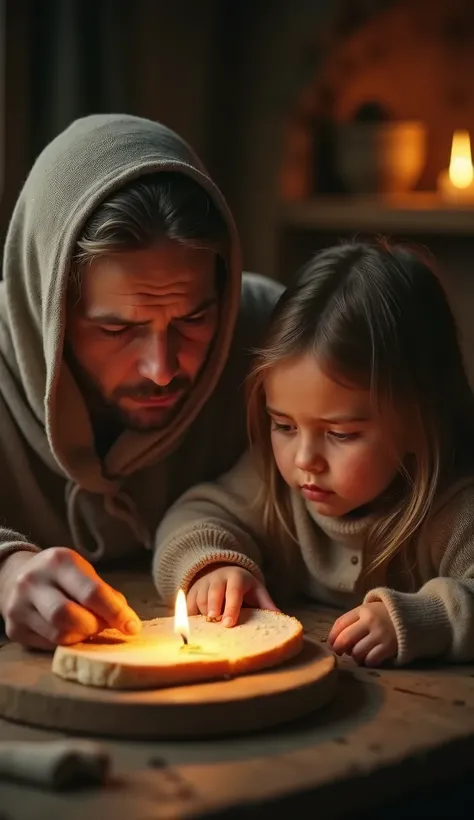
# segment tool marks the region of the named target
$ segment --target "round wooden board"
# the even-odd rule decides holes
[[[15,644],[8,644],[0,649],[0,715],[9,720],[79,734],[156,739],[207,737],[246,733],[296,719],[322,706],[329,701],[335,690],[337,670],[335,656],[319,643],[305,637],[302,651],[297,657],[278,667],[233,679],[168,688],[142,691],[117,691],[88,687],[61,679],[51,672],[52,656],[25,650]]]

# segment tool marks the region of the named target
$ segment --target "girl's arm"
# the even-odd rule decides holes
[[[262,562],[260,546],[265,538],[261,518],[255,504],[261,487],[260,479],[254,467],[250,454],[246,453],[231,470],[214,483],[204,483],[191,488],[168,510],[157,531],[153,564],[153,579],[160,595],[166,603],[172,604],[179,588],[187,592],[198,573],[211,564],[233,564],[247,569],[263,582],[260,566]]]
[[[405,664],[417,658],[442,657],[452,662],[465,662],[474,660],[474,480],[464,481],[450,492],[425,526],[417,546],[418,568],[422,577],[429,578],[416,593],[404,593],[386,588],[373,589],[365,596],[364,603],[380,601],[386,606],[396,630],[398,642],[397,664]]]

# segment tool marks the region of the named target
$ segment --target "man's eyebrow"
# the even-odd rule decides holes
[[[95,324],[125,326],[136,326],[146,324],[146,322],[138,321],[126,318],[117,314],[97,312],[91,315],[87,315],[87,320]]]
[[[149,324],[149,320],[136,320],[121,316],[119,314],[95,312],[91,315],[87,316],[87,319],[94,324],[98,324],[114,326],[125,326],[129,327],[138,326]],[[205,300],[190,312],[184,315],[173,317],[176,320],[191,318],[203,312],[217,302],[217,297],[213,296]]]
[[[210,297],[202,302],[194,309],[190,312],[188,314],[176,317],[174,318],[183,319],[190,318],[203,312],[209,308],[217,303],[217,296],[213,295],[215,296]]]

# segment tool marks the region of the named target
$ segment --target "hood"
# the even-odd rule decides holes
[[[5,399],[31,446],[55,469],[86,490],[99,493],[110,491],[110,482],[160,460],[175,447],[214,389],[227,359],[239,307],[241,283],[241,263],[239,243],[234,222],[222,195],[195,154],[179,136],[165,126],[149,120],[125,115],[92,115],[76,121],[50,143],[37,159],[22,189],[11,220],[5,244],[3,281],[0,294],[0,341],[2,390]],[[223,216],[228,228],[227,277],[217,336],[205,367],[186,403],[167,429],[151,433],[124,432],[111,449],[104,463],[100,463],[95,452],[91,425],[84,399],[63,357],[67,286],[76,242],[88,218],[103,200],[135,178],[161,171],[176,171],[193,178],[207,191]]]

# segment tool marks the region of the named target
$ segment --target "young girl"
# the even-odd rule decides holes
[[[223,611],[225,625],[235,625],[242,603],[276,609],[267,587],[274,596],[305,594],[315,601],[343,608],[328,637],[336,653],[348,653],[358,662],[373,666],[390,659],[401,665],[420,657],[438,657],[457,662],[474,659],[474,402],[463,367],[454,321],[440,284],[426,262],[401,246],[345,244],[319,253],[302,270],[277,304],[265,346],[257,357],[249,388],[250,452],[216,484],[200,485],[187,492],[172,508],[158,531],[153,573],[158,590],[170,604],[181,586],[187,593],[189,612],[218,617]]]

